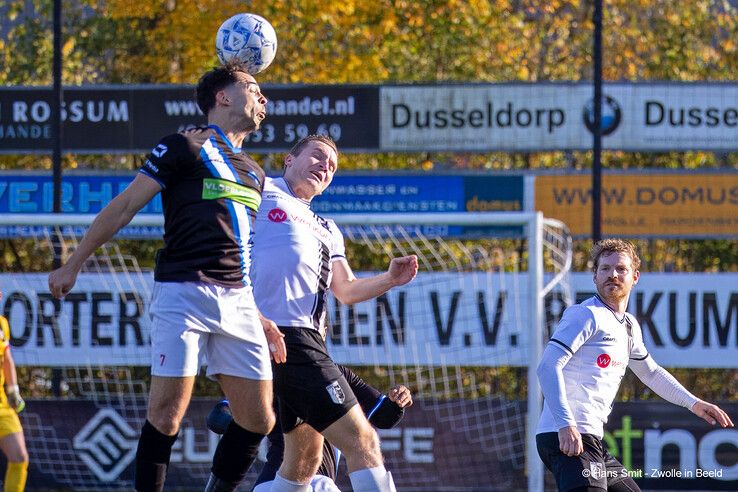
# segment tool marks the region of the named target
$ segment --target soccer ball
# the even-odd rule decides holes
[[[261,16],[249,13],[241,13],[229,18],[219,27],[216,37],[216,53],[221,63],[225,63],[235,58],[245,64],[250,74],[255,75],[268,67],[275,57],[277,48],[277,37],[274,29],[268,21]]]

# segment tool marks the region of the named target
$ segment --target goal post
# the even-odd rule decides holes
[[[393,383],[411,384],[418,403],[405,419],[423,430],[436,424],[434,456],[410,453],[410,461],[389,453],[389,466],[403,490],[477,490],[490,486],[505,490],[543,491],[543,467],[536,453],[535,432],[542,399],[535,370],[549,331],[544,303],[553,298],[567,306],[572,300],[568,276],[572,260],[572,242],[566,225],[536,212],[484,212],[476,213],[352,214],[326,215],[335,220],[344,234],[349,262],[359,277],[385,270],[391,257],[415,254],[419,259],[419,274],[414,281],[358,306],[345,306],[330,298],[328,349],[337,362],[356,367],[365,366],[387,377]],[[63,366],[66,379],[77,388],[76,396],[93,400],[98,408],[114,408],[131,429],[140,428],[145,410],[139,402],[147,392],[146,384],[132,376],[131,366],[148,366],[148,321],[146,313],[153,281],[151,251],[161,246],[162,215],[140,214],[86,264],[78,278],[75,300],[55,304],[50,298],[45,280],[54,252],[60,250],[65,261],[95,216],[76,214],[6,214],[0,217],[0,237],[15,250],[30,247],[26,265],[19,261],[15,272],[0,274],[0,283],[5,294],[0,306],[11,321],[12,335],[23,334],[25,343],[13,348],[19,366]],[[101,475],[88,472],[83,462],[72,477],[57,464],[58,473],[72,488],[93,487]],[[42,439],[28,451],[45,456],[50,468],[57,458]],[[384,442],[404,442],[393,430],[379,433]],[[208,466],[187,466],[187,474],[207,476]],[[116,469],[105,472],[122,484]],[[431,457],[437,466],[422,468]],[[48,341],[59,335],[59,348]],[[59,461],[70,452],[60,450]],[[46,341],[34,339],[44,334]]]
[[[545,218],[541,212],[479,212],[475,213],[423,213],[403,215],[391,214],[336,214],[331,217],[341,226],[380,226],[390,224],[401,226],[478,226],[482,227],[521,226],[527,243],[528,269],[526,274],[528,284],[527,301],[531,316],[527,371],[527,398],[526,443],[525,447],[527,476],[527,491],[542,491],[544,487],[544,470],[535,445],[536,429],[542,406],[542,395],[536,374],[537,362],[541,359],[545,333],[544,298],[548,292],[557,287],[561,288],[565,303],[571,304],[572,296],[567,277],[572,265],[572,241],[567,228],[561,221]],[[547,248],[552,256],[558,256],[553,261],[553,274],[544,286],[544,252]],[[404,235],[412,234],[411,230],[404,230]]]

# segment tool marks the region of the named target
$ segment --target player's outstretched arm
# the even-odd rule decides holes
[[[129,223],[136,213],[152,199],[161,189],[161,185],[151,178],[140,172],[133,181],[121,194],[116,197],[102,210],[98,214],[74,252],[65,265],[50,273],[48,281],[49,289],[54,298],[62,298],[70,291],[76,281],[77,274],[88,257],[99,247],[109,240],[116,232]]]
[[[365,301],[383,294],[392,288],[407,284],[416,277],[418,269],[418,261],[416,255],[412,255],[392,259],[387,272],[373,276],[359,279],[355,277],[347,261],[343,259],[335,261],[332,266],[333,274],[330,287],[337,299],[344,304],[352,304]]]
[[[713,425],[719,424],[723,427],[733,427],[733,423],[727,414],[721,409],[715,405],[701,400],[696,397],[680,384],[670,373],[655,362],[649,354],[643,359],[630,361],[628,365],[640,380],[660,396],[671,403],[687,408],[696,415]]]

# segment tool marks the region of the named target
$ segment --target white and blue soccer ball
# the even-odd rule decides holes
[[[216,37],[216,52],[220,62],[224,64],[233,59],[237,59],[245,65],[250,74],[254,75],[266,69],[274,59],[277,49],[277,37],[274,29],[268,21],[259,15],[248,13],[243,13],[232,16],[219,27]]]

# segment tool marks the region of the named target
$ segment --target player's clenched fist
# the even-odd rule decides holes
[[[412,255],[402,257],[392,258],[388,271],[396,286],[404,285],[414,279],[418,271],[418,261],[417,256]]]
[[[58,269],[53,271],[49,274],[48,281],[49,289],[52,296],[58,299],[62,298],[69,292],[76,282],[78,271],[68,264]]]
[[[558,432],[560,448],[562,453],[568,456],[579,456],[583,451],[583,445],[581,436],[578,430],[573,426],[562,427]]]
[[[412,406],[413,402],[411,392],[406,386],[402,385],[397,385],[392,387],[388,393],[388,398],[392,401],[396,403],[400,408],[404,408]]]

